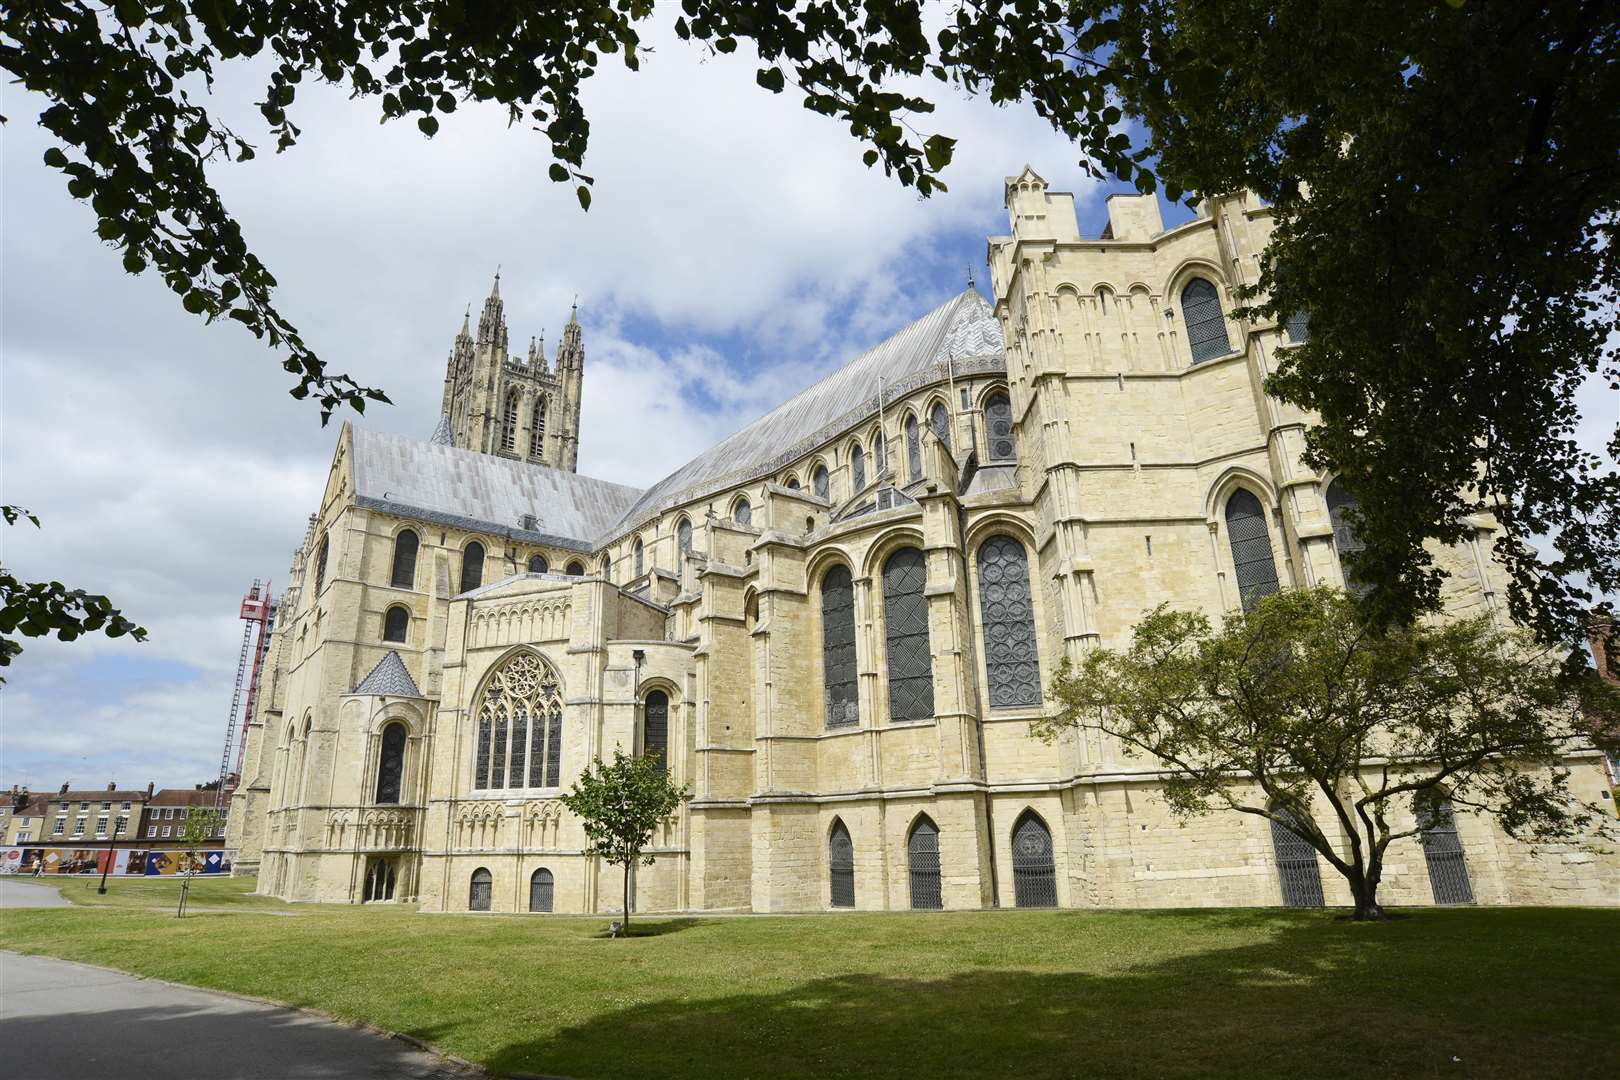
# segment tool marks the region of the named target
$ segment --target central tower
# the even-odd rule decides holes
[[[554,363],[548,363],[543,341],[531,338],[526,359],[509,354],[507,325],[497,272],[491,293],[483,305],[475,339],[471,333],[469,309],[448,359],[440,421],[432,440],[474,451],[576,471],[584,353],[576,304],[564,329]]]

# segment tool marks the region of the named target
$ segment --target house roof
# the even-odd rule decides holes
[[[886,402],[918,385],[944,378],[952,367],[957,373],[1005,367],[1001,330],[990,306],[975,289],[968,288],[665,477],[641,495],[599,542],[610,540],[657,513],[708,493],[769,475],[878,412],[880,397]]]
[[[356,501],[360,506],[454,527],[487,532],[492,526],[515,538],[587,551],[641,493],[639,489],[544,466],[407,437],[356,428],[352,430]]]
[[[148,801],[146,805],[155,807],[212,805],[216,800],[216,792],[212,790],[201,790],[193,788],[176,788],[174,789],[158,789]]]
[[[368,695],[418,698],[422,696],[397,651],[390,650],[359,683],[353,692],[362,695]]]
[[[144,789],[132,790],[113,789],[71,790],[67,792],[42,793],[41,797],[48,803],[69,802],[88,802],[95,804],[102,801],[117,802],[143,802],[148,800],[148,791]]]

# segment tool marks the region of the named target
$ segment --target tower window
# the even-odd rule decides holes
[[[518,418],[520,397],[518,391],[514,390],[507,395],[503,419],[501,442],[504,450],[511,451],[515,450],[517,432],[518,428]]]
[[[390,582],[394,588],[411,589],[414,585],[414,577],[420,538],[414,530],[404,529],[396,536]]]
[[[985,418],[990,461],[1012,462],[1017,460],[1017,448],[1014,436],[1010,399],[1005,392],[997,392],[988,398],[985,405]]]
[[[485,549],[480,542],[475,541],[468,544],[464,552],[460,588],[460,592],[466,592],[480,587],[482,583]]]
[[[546,420],[547,399],[543,396],[536,398],[531,429],[531,439],[529,451],[529,456],[537,458],[543,455]]]
[[[978,561],[982,623],[984,628],[986,667],[992,707],[1039,705],[1041,696],[1038,656],[1027,556],[1022,542],[1002,534],[989,539],[979,548]]]
[[[405,725],[395,722],[384,727],[380,744],[375,802],[379,804],[396,804],[400,802],[405,751],[407,738]]]
[[[409,612],[407,608],[401,605],[394,605],[385,612],[383,641],[403,643],[407,641],[409,622]]]
[[[1228,534],[1242,610],[1249,612],[1262,596],[1274,593],[1279,589],[1266,515],[1259,500],[1247,489],[1239,489],[1228,499],[1225,514]]]
[[[668,695],[663,690],[653,690],[647,694],[643,707],[643,753],[667,769],[667,758],[669,703]]]

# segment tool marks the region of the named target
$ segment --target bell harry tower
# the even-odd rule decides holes
[[[576,472],[584,353],[576,303],[565,328],[553,363],[547,360],[543,340],[531,338],[526,359],[508,353],[508,332],[497,271],[491,293],[484,302],[474,338],[468,311],[448,357],[440,419],[433,442]]]

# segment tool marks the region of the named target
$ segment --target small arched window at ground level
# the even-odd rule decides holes
[[[467,592],[481,587],[485,555],[485,547],[479,542],[475,541],[468,544],[464,551],[459,592]]]
[[[397,861],[390,858],[374,857],[368,860],[365,883],[365,890],[362,902],[367,903],[392,901],[394,897],[397,872]]]
[[[403,529],[396,537],[390,579],[391,587],[409,589],[414,588],[414,578],[419,545],[419,536],[413,529]]]
[[[530,885],[529,908],[530,912],[552,912],[554,908],[554,877],[550,869],[540,868],[535,870],[531,876]]]
[[[398,804],[401,800],[401,793],[407,736],[405,725],[394,721],[384,727],[380,738],[375,802],[379,804]]]
[[[492,876],[486,868],[477,868],[471,875],[469,887],[469,911],[486,912],[491,910],[492,896]]]
[[[645,696],[643,707],[643,754],[657,761],[661,767],[667,768],[669,701],[668,695],[663,690],[652,690]]]
[[[1012,837],[1012,852],[1016,907],[1055,907],[1057,903],[1053,849],[1051,834],[1044,822],[1032,811],[1026,811],[1015,825]]]
[[[1181,306],[1193,364],[1224,356],[1231,351],[1223,314],[1217,290],[1211,282],[1202,278],[1194,278],[1182,289]]]
[[[394,643],[403,643],[407,641],[410,617],[408,609],[401,605],[394,605],[387,609],[384,620],[383,641]]]
[[[907,844],[911,908],[921,910],[937,910],[942,908],[941,869],[938,827],[926,815],[919,818],[912,828]]]
[[[849,832],[841,821],[835,821],[829,835],[828,848],[828,859],[830,879],[830,905],[835,908],[853,908],[855,903],[853,846]]]
[[[1266,513],[1259,499],[1247,489],[1238,489],[1228,498],[1225,513],[1229,541],[1241,606],[1244,611],[1250,611],[1261,598],[1278,591],[1278,581]]]
[[[527,564],[527,571],[530,573],[547,573],[549,569],[549,565],[545,555],[536,553],[530,557]]]
[[[989,460],[993,462],[1013,462],[1017,460],[1017,448],[1014,436],[1010,397],[1005,392],[997,392],[987,399],[985,405],[985,420]]]
[[[1442,905],[1475,903],[1471,882],[1452,804],[1447,799],[1420,817],[1421,837],[1434,903]]]
[[[1284,905],[1292,907],[1322,907],[1324,902],[1317,852],[1304,837],[1296,816],[1285,808],[1273,806],[1275,816],[1270,820],[1272,839]]]

